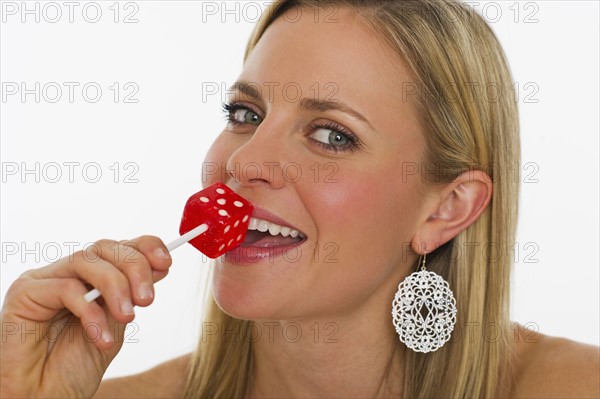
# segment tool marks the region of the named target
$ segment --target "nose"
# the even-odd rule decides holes
[[[286,180],[283,174],[284,163],[283,158],[285,144],[282,135],[273,134],[273,129],[265,125],[265,120],[258,129],[252,134],[251,138],[238,148],[229,158],[226,165],[227,174],[233,178],[237,184],[246,187],[267,186],[272,189],[282,189],[286,184]]]

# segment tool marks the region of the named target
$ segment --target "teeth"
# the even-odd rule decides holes
[[[259,232],[264,232],[268,231],[270,223],[263,220],[259,220],[257,228]]]
[[[258,219],[252,218],[251,218],[249,222],[249,226],[248,229],[251,230],[256,230],[258,225]]]
[[[248,230],[257,230],[261,232],[269,232],[273,237],[280,234],[285,237],[290,236],[294,238],[298,237],[305,238],[306,236],[302,233],[297,230],[291,228],[278,225],[261,219],[255,218],[250,218]]]
[[[279,234],[281,232],[282,226],[281,226],[274,224],[271,223],[268,229],[269,233],[274,236]]]

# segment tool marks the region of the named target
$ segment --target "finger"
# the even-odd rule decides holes
[[[136,304],[143,306],[147,305],[152,301],[154,294],[153,283],[159,281],[168,274],[168,270],[172,263],[171,257],[164,243],[158,237],[145,235],[132,240],[123,240],[118,243],[133,248],[144,257],[140,258],[138,254],[131,254],[129,260],[135,260],[139,259],[149,261],[151,268],[150,273],[146,275],[146,270],[141,270],[143,277],[139,279],[135,271],[130,268],[125,272],[132,283],[132,292],[138,293]],[[150,295],[150,300],[146,300],[148,295]]]
[[[80,278],[93,286],[101,292],[113,316],[120,322],[130,322],[134,316],[133,305],[146,306],[152,302],[154,294],[151,265],[144,255],[137,251],[134,247],[135,243],[130,246],[121,244],[113,240],[102,239],[92,244],[84,250],[76,252],[73,256],[61,259],[54,264],[38,270],[35,274],[42,278],[50,278],[54,277],[69,278],[75,277]]]
[[[152,273],[152,278],[154,282],[157,282],[161,280],[168,275],[168,271],[159,271],[153,270]]]
[[[103,261],[111,263],[126,276],[130,289],[130,294],[126,295],[121,289],[121,294],[116,297],[120,301],[121,315],[127,315],[127,318],[119,317],[119,312],[115,311],[114,296],[108,299],[109,307],[115,318],[122,322],[130,321],[131,307],[129,302],[141,306],[147,306],[153,301],[154,295],[153,283],[165,277],[172,262],[165,245],[158,237],[150,236],[142,236],[133,240],[117,242],[113,240],[100,240],[83,250],[62,259],[49,266],[31,271],[31,276],[35,278],[45,278],[60,277],[64,278],[77,277],[82,278],[95,287],[104,295],[109,291],[113,291],[109,283],[98,282],[97,272],[109,271]],[[114,276],[106,279],[113,281],[119,277]],[[94,266],[95,271],[90,269],[90,265]],[[120,288],[123,284],[118,284],[116,288]]]
[[[135,243],[134,247],[146,257],[151,264],[153,269],[156,270],[166,271],[172,265],[172,258],[166,246],[162,240],[156,236],[144,235],[127,242]]]
[[[154,282],[158,281],[166,276],[172,261],[165,245],[158,237],[145,235],[132,240],[124,240],[117,242],[109,240],[101,240],[97,242],[97,251],[102,258],[114,264],[120,271],[126,275],[130,283],[133,301],[135,305],[143,306],[147,306],[154,300]]]
[[[76,278],[97,288],[102,294],[105,302],[112,316],[120,322],[125,323],[130,322],[134,317],[133,302],[130,283],[127,276],[115,265],[100,257],[95,250],[90,251],[79,251],[75,253],[71,260],[64,258],[53,264],[39,269],[34,270],[32,275],[36,278],[46,279],[53,278]]]
[[[135,305],[146,306],[150,304],[154,298],[154,282],[152,276],[152,265],[145,255],[137,249],[138,245],[136,241],[122,241],[118,242],[107,240],[101,240],[97,242],[96,252],[105,260],[115,265],[127,278],[129,283],[132,300]]]
[[[101,349],[111,348],[114,339],[108,325],[108,321],[105,310],[96,302],[88,303],[82,298],[87,289],[83,282],[75,278],[53,278],[51,279],[21,279],[15,282],[7,294],[3,316],[3,322],[13,319],[15,321],[19,320],[25,323],[31,323],[31,326],[23,325],[23,330],[35,332],[30,339],[22,334],[17,337],[22,344],[36,344],[40,341],[36,333],[49,329],[40,325],[55,318],[59,312],[67,310],[80,319],[82,325],[94,325],[102,332],[96,345]]]
[[[35,279],[24,277],[15,281],[7,293],[2,313],[3,338],[0,344],[2,355],[2,364],[10,364],[10,371],[3,369],[3,376],[10,375],[19,377],[28,376],[34,379],[36,375],[41,375],[49,349],[57,343],[67,342],[73,346],[71,339],[81,338],[81,334],[74,335],[74,331],[84,331],[81,326],[91,326],[99,333],[93,342],[100,354],[110,353],[115,346],[113,335],[109,327],[105,310],[97,303],[88,303],[82,298],[87,289],[79,279]],[[71,313],[80,319],[75,325],[65,319],[61,320],[57,318],[61,312]],[[39,381],[31,381],[33,387]]]

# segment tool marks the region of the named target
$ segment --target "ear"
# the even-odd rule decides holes
[[[477,170],[470,170],[465,172],[438,192],[424,208],[425,212],[423,222],[419,225],[411,243],[413,250],[420,254],[430,252],[452,239],[478,219],[490,202],[492,194],[492,180],[485,172]]]

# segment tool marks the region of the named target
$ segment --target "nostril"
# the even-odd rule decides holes
[[[248,179],[248,182],[251,183],[257,184],[258,183],[268,183],[268,181],[262,178],[251,178],[253,179]]]

